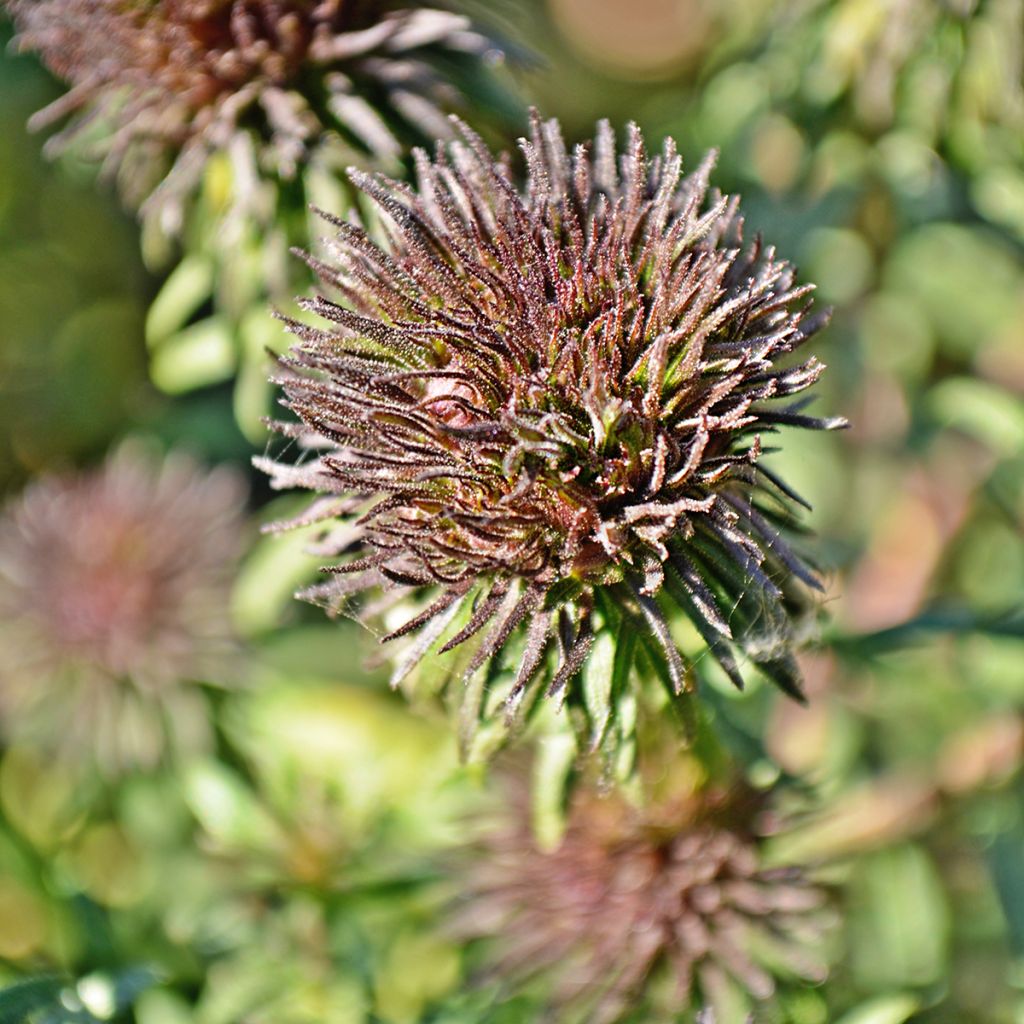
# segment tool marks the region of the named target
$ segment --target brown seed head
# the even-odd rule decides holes
[[[799,869],[764,869],[754,823],[762,799],[746,791],[693,793],[689,798],[640,811],[619,798],[578,790],[563,841],[553,852],[538,849],[524,800],[515,801],[513,816],[500,828],[486,835],[468,872],[459,878],[464,903],[456,911],[456,928],[461,934],[490,940],[490,974],[517,986],[536,976],[545,981],[552,1004],[575,1019],[607,1024],[644,1005],[663,1020],[712,1000],[724,983],[737,985],[757,1001],[769,1000],[776,986],[771,970],[758,959],[771,947],[776,965],[786,961],[791,976],[820,980],[825,970],[819,944],[827,916],[823,894]]]
[[[397,133],[409,128],[421,139],[446,128],[443,112],[459,101],[458,91],[441,76],[432,62],[437,55],[482,57],[496,52],[495,45],[472,29],[466,17],[417,5],[403,8],[383,0],[5,0],[17,26],[20,49],[37,51],[50,69],[70,84],[70,90],[33,119],[37,126],[72,117],[66,129],[50,143],[57,150],[79,137],[97,138],[108,171],[119,171],[130,201],[142,201],[161,181],[160,201],[194,189],[210,152],[223,149],[238,157],[254,139],[263,170],[287,178],[335,130],[375,157],[394,159],[402,149]]]
[[[333,522],[320,549],[342,557],[332,580],[310,594],[337,612],[366,592],[424,596],[420,611],[393,625],[390,638],[416,633],[393,678],[399,684],[429,652],[463,648],[467,676],[484,667],[496,692],[503,648],[509,647],[505,708],[514,713],[539,686],[559,696],[579,694],[572,685],[602,630],[641,644],[676,694],[689,687],[689,667],[672,634],[668,612],[682,609],[739,686],[734,644],[791,693],[799,692],[791,654],[791,619],[817,580],[782,536],[796,527],[793,493],[761,462],[761,435],[784,425],[829,429],[842,422],[809,418],[792,398],[815,382],[824,368],[815,358],[791,359],[825,320],[808,314],[810,285],[797,285],[793,269],[758,241],[744,247],[736,200],[708,192],[711,158],[685,179],[672,140],[651,160],[635,126],[621,154],[608,124],[602,124],[593,143],[568,151],[556,122],[535,119],[525,153],[528,179],[522,193],[470,129],[433,159],[418,153],[416,187],[353,172],[353,178],[382,216],[382,239],[337,219],[326,260],[309,259],[330,294],[303,303],[319,324],[288,323],[297,339],[279,383],[301,423],[280,425],[316,456],[295,467],[263,461],[278,487],[302,486],[331,495],[301,519]]]
[[[34,483],[6,509],[0,527],[0,703],[8,732],[71,751],[84,747],[97,752],[105,765],[153,760],[161,753],[160,718],[189,703],[185,681],[221,681],[232,653],[228,605],[245,498],[239,481],[225,472],[203,473],[186,458],[172,455],[159,465],[127,445],[99,470],[79,476],[44,478]]]

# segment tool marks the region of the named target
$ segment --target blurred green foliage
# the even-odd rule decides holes
[[[805,663],[811,704],[804,710],[755,685],[747,695],[712,691],[710,718],[755,777],[794,782],[786,809],[797,825],[778,850],[822,862],[844,913],[834,975],[822,989],[783,991],[776,1020],[802,1024],[1015,1024],[1024,1019],[1024,145],[1024,4],[1019,0],[760,0],[734,5],[702,0],[534,0],[506,13],[547,62],[524,82],[545,113],[562,117],[568,137],[588,135],[596,117],[639,121],[649,138],[674,134],[691,166],[707,147],[720,148],[718,185],[742,192],[748,224],[797,261],[836,315],[817,351],[831,366],[819,405],[854,421],[846,436],[789,436],[775,460],[816,507],[812,520],[835,579],[826,604],[833,622]],[[316,565],[297,535],[255,545],[236,585],[234,613],[254,668],[241,691],[207,695],[218,754],[118,783],[68,775],[14,740],[0,758],[0,980],[37,976],[0,992],[0,1022],[134,1020],[139,1024],[509,1023],[540,1018],[529,994],[468,986],[480,956],[445,932],[445,864],[472,833],[474,812],[494,798],[458,760],[444,726],[414,717],[362,667],[373,642],[289,600]],[[250,239],[229,277],[198,243],[165,279],[155,304],[132,225],[82,166],[45,163],[23,123],[56,89],[28,58],[3,57],[0,75],[0,484],[89,458],[139,426],[215,458],[247,463],[236,414],[253,441],[266,398],[260,359],[250,358],[233,395],[240,336],[253,354],[282,341],[265,310],[252,304],[259,239]],[[558,793],[538,803],[540,832],[558,833]],[[163,391],[193,396],[157,402],[145,384],[147,370]],[[327,206],[343,202],[335,182],[321,182]]]
[[[97,453],[137,414],[145,378],[145,360],[138,344],[150,287],[138,257],[135,227],[110,196],[97,195],[87,172],[46,163],[24,125],[31,114],[58,90],[32,61],[5,57],[0,63],[0,294],[0,486],[50,465]],[[6,46],[11,34],[5,25],[0,25],[0,45]]]

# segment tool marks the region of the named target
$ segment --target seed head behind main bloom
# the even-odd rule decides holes
[[[743,250],[736,200],[708,194],[709,158],[687,179],[671,139],[652,161],[635,126],[621,155],[609,125],[601,124],[593,144],[567,151],[557,122],[535,119],[525,152],[528,180],[522,193],[470,129],[433,159],[417,154],[417,188],[353,172],[353,179],[382,214],[384,242],[378,246],[362,229],[336,220],[327,262],[309,261],[340,302],[321,296],[304,304],[325,326],[289,323],[299,340],[284,363],[285,403],[302,422],[280,427],[317,453],[299,466],[264,463],[278,487],[303,486],[329,495],[305,517],[331,523],[320,549],[341,557],[331,580],[311,593],[334,610],[346,609],[356,595],[384,591],[384,605],[416,596],[423,603],[390,631],[389,638],[414,637],[398,661],[393,682],[401,682],[431,651],[466,650],[460,668],[469,676],[483,669],[494,693],[506,665],[505,708],[529,705],[540,688],[583,705],[574,682],[603,632],[637,640],[676,693],[689,687],[689,666],[672,633],[672,608],[687,615],[738,686],[737,644],[783,686],[796,693],[795,670],[786,646],[792,615],[816,580],[780,534],[793,525],[792,492],[760,462],[760,435],[783,424],[825,429],[840,423],[807,418],[790,399],[816,381],[823,367],[816,359],[785,361],[824,321],[808,315],[810,286],[796,285],[792,269],[757,241]]]
[[[8,737],[76,758],[83,754],[109,771],[158,761],[167,740],[188,741],[205,731],[205,714],[192,682],[222,682],[236,656],[229,614],[229,596],[237,557],[245,495],[240,481],[223,469],[206,474],[180,453],[157,462],[134,444],[125,444],[99,469],[85,474],[39,478],[8,506],[0,520],[0,724]]]
[[[690,1021],[692,1010],[735,986],[761,1004],[773,998],[776,976],[821,981],[827,970],[821,946],[831,920],[824,893],[801,867],[767,868],[755,820],[765,808],[765,795],[740,789],[699,791],[638,810],[616,794],[600,797],[591,789],[576,790],[562,842],[553,850],[539,849],[524,794],[516,791],[502,821],[483,835],[472,856],[458,866],[459,904],[452,908],[456,933],[487,941],[487,973],[517,989],[536,977],[553,1007],[548,1019],[610,1024],[623,1018],[650,1021]]]
[[[473,29],[466,17],[449,11],[385,0],[1,0],[12,12],[21,49],[37,51],[50,69],[70,84],[70,90],[34,118],[37,126],[70,119],[50,147],[61,149],[80,136],[95,137],[108,171],[118,172],[130,202],[142,201],[159,184],[153,203],[165,207],[166,220],[198,183],[208,157],[216,150],[229,151],[241,177],[260,171],[290,179],[310,153],[338,132],[375,158],[394,160],[401,150],[400,135],[411,131],[414,138],[433,137],[445,128],[444,112],[459,104],[459,90],[437,71],[436,58],[482,57],[499,54],[494,43]]]

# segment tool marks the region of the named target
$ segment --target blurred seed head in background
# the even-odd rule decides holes
[[[640,811],[619,794],[605,795],[581,787],[574,796],[564,837],[553,850],[540,849],[523,795],[513,799],[505,820],[482,837],[475,859],[459,881],[465,887],[454,925],[461,934],[487,940],[487,973],[514,987],[537,976],[561,1014],[557,1019],[611,1024],[643,1006],[660,1021],[706,1005],[718,1009],[722,1020],[741,1020],[736,1008],[772,999],[778,976],[805,982],[824,979],[826,963],[822,946],[831,916],[825,894],[801,869],[764,866],[757,821],[766,808],[766,796],[740,787],[732,790],[707,788],[657,801]]]
[[[451,64],[467,57],[496,63],[503,56],[496,44],[474,29],[465,16],[445,10],[373,0],[75,0],[6,0],[17,26],[20,49],[37,51],[50,69],[72,87],[35,117],[38,127],[68,119],[66,127],[48,144],[56,151],[76,146],[102,157],[106,172],[117,175],[128,200],[158,209],[164,229],[180,229],[184,200],[199,186],[210,154],[222,152],[230,156],[238,190],[253,190],[260,173],[291,179],[314,149],[332,145],[341,133],[350,148],[393,163],[408,139],[432,138],[447,131],[444,113],[462,102],[452,76],[439,70],[435,58]]]
[[[190,682],[222,683],[229,678],[234,654],[228,608],[230,585],[243,534],[244,487],[228,470],[203,471],[184,455],[172,454],[159,461],[137,445],[126,443],[101,468],[81,475],[41,477],[9,504],[0,523],[0,704],[5,734],[66,756],[92,758],[105,771],[152,764],[160,758],[167,744],[206,740],[207,714]]]

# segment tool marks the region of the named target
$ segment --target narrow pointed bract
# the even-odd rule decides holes
[[[330,217],[329,263],[312,260],[326,293],[303,303],[318,325],[288,323],[298,341],[282,363],[283,402],[303,422],[279,427],[305,444],[311,457],[299,466],[262,462],[279,487],[303,486],[337,497],[317,508],[328,529],[323,549],[340,556],[329,580],[309,593],[333,611],[367,610],[367,596],[378,591],[391,637],[420,633],[399,659],[398,683],[423,659],[451,658],[453,676],[484,672],[510,715],[534,705],[539,692],[582,706],[577,680],[601,631],[628,629],[676,695],[693,687],[692,663],[676,641],[675,621],[682,611],[738,685],[738,660],[752,659],[791,693],[799,693],[790,650],[793,618],[818,580],[783,536],[797,526],[789,490],[760,467],[761,435],[783,424],[829,429],[842,423],[799,414],[796,396],[816,381],[824,366],[814,358],[789,359],[825,321],[808,313],[810,286],[797,284],[793,269],[759,241],[744,245],[737,201],[709,191],[710,156],[687,178],[672,140],[651,160],[635,126],[620,153],[610,127],[602,122],[593,143],[568,151],[557,122],[535,119],[523,149],[528,176],[523,192],[467,126],[432,158],[418,152],[416,188],[354,172],[353,180],[380,212],[382,239]],[[497,711],[491,698],[480,714]]]

